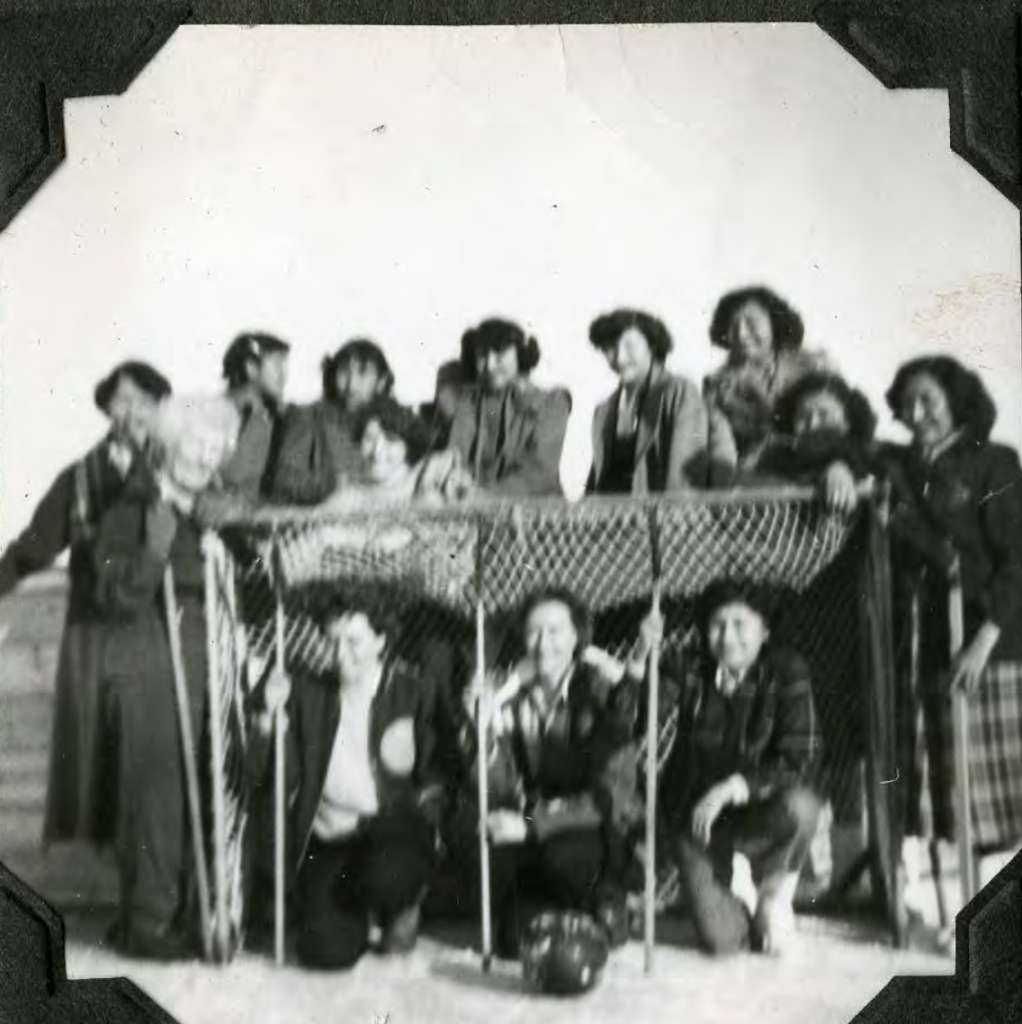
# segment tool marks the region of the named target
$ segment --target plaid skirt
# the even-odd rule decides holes
[[[968,728],[970,776],[970,802],[976,848],[989,852],[1012,848],[1022,839],[1022,662],[993,662],[987,668],[969,701]],[[945,680],[926,680],[933,685],[922,687],[913,714],[903,714],[901,773],[907,782],[906,833],[954,841],[956,837],[954,800],[955,786],[952,707]]]

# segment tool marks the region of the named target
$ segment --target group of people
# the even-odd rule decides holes
[[[195,901],[170,629],[176,628],[194,734],[202,736],[207,658],[200,532],[267,504],[353,510],[394,502],[435,504],[562,495],[559,468],[572,396],[531,382],[540,345],[514,322],[492,318],[464,334],[460,359],[440,368],[434,403],[415,411],[394,400],[392,368],[380,346],[366,339],[351,340],[323,364],[322,397],[308,406],[285,404],[289,346],[271,334],[243,333],[224,354],[226,393],[220,400],[182,402],[159,371],[144,363],[123,363],[96,387],[94,400],[111,424],[105,439],[55,480],[26,529],[0,557],[0,596],[69,549],[70,600],[60,662],[45,839],[114,842],[121,874],[121,913],[109,939],[127,954],[165,959],[195,954]],[[627,937],[625,905],[641,825],[635,745],[651,655],[666,624],[650,614],[623,663],[592,646],[588,612],[572,593],[553,586],[532,593],[522,609],[514,663],[488,675],[492,700],[469,686],[461,703],[443,691],[457,684],[392,659],[401,626],[387,602],[371,595],[337,597],[319,616],[335,660],[327,674],[272,675],[253,710],[248,769],[255,793],[271,793],[267,737],[280,709],[288,716],[289,863],[297,957],[310,967],[349,967],[369,948],[396,951],[413,945],[423,910],[446,884],[464,907],[478,907],[478,823],[470,779],[485,756],[491,795],[492,896],[499,952],[513,956],[528,920],[550,905],[586,913],[615,945]],[[885,398],[912,438],[903,446],[876,440],[874,410],[823,353],[805,350],[803,321],[791,305],[766,288],[743,288],[720,299],[708,333],[727,358],[701,388],[665,365],[674,343],[665,324],[648,313],[624,308],[595,319],[588,334],[619,380],[594,413],[588,495],[649,495],[787,481],[811,485],[836,515],[853,511],[866,477],[888,480],[898,649],[922,650],[918,685],[899,684],[906,828],[953,837],[949,686],[981,691],[1022,684],[1022,468],[1016,452],[989,439],[996,409],[978,376],[948,356],[920,358],[899,367]],[[676,863],[699,943],[709,951],[786,948],[794,932],[793,895],[821,807],[811,782],[821,743],[806,663],[774,642],[772,597],[744,580],[718,580],[699,600],[701,657],[662,663],[681,721],[660,785],[665,849]],[[953,656],[947,626],[947,565],[961,559],[966,644]],[[986,846],[1010,844],[1022,836],[1022,805],[1012,835],[976,832]],[[480,708],[491,709],[485,752],[474,744]]]

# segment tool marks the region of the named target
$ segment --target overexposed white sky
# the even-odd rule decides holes
[[[1019,213],[949,150],[946,94],[888,92],[817,28],[806,25],[533,28],[182,27],[123,97],[70,101],[66,106],[68,160],[0,238],[0,501],[0,542],[19,530],[55,474],[102,434],[103,422],[91,404],[94,383],[117,361],[138,356],[161,366],[181,393],[216,390],[222,349],[241,328],[270,329],[294,345],[292,398],[316,398],[320,358],[354,333],[376,337],[396,367],[398,397],[411,402],[429,398],[435,366],[456,353],[463,329],[495,313],[517,319],[538,335],[544,353],[535,379],[569,385],[576,401],[561,471],[570,494],[578,494],[588,469],[591,409],[614,385],[608,369],[586,339],[592,317],[618,305],[639,306],[664,318],[677,340],[671,367],[698,379],[721,360],[705,330],[719,294],[748,282],[770,283],[803,312],[809,345],[827,348],[882,412],[884,390],[900,361],[928,351],[959,351],[985,375],[1002,411],[996,435],[1016,445],[1022,440]]]

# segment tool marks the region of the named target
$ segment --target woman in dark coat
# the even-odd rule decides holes
[[[139,451],[145,446],[156,404],[171,392],[168,381],[147,363],[129,362],[118,366],[95,389],[95,404],[111,423],[108,435],[83,458],[60,473],[36,509],[28,527],[0,556],[0,598],[8,594],[23,580],[51,565],[63,551],[70,549],[68,603],[58,663],[46,811],[43,838],[46,843],[80,840],[101,844],[111,839],[110,805],[103,770],[104,733],[100,713],[99,677],[104,631],[94,597],[93,554],[100,518],[121,493]]]
[[[498,956],[517,957],[520,938],[533,914],[557,907],[591,914],[606,930],[613,946],[627,940],[625,893],[629,863],[626,841],[639,816],[636,789],[636,757],[633,736],[635,703],[618,688],[625,669],[601,650],[588,646],[589,615],[572,593],[555,586],[534,591],[523,604],[518,637],[523,656],[512,668],[498,672],[486,682],[493,690],[488,744],[489,817],[487,823],[491,841],[491,897],[496,919]],[[461,799],[456,799],[446,835],[452,859],[463,869],[461,892],[472,901],[478,872],[478,804],[464,792],[474,793],[478,771],[476,726],[467,719],[460,734],[465,767]]]
[[[562,495],[560,463],[571,404],[570,394],[562,388],[542,390],[528,380],[540,357],[539,344],[516,324],[502,319],[489,319],[465,334],[462,340],[462,362],[465,384],[459,397],[451,427],[449,447],[459,453],[463,466],[471,473],[478,491],[485,495],[513,497]]]
[[[800,378],[812,372],[831,372],[833,368],[825,354],[803,350],[804,324],[798,312],[775,292],[763,286],[741,288],[722,296],[714,312],[709,329],[711,344],[727,351],[727,360],[723,366],[704,380],[704,394],[709,405],[728,418],[735,430],[739,459],[745,456],[750,439],[745,437],[738,419],[733,416],[735,402],[741,402],[742,389],[753,388],[773,413],[778,398]]]
[[[603,354],[620,381],[619,387],[594,413],[592,431],[593,463],[586,489],[589,494],[643,494],[685,491],[731,477],[737,458],[729,426],[722,417],[713,422],[695,384],[666,370],[665,361],[674,344],[663,322],[641,311],[621,309],[596,319],[590,327],[590,341]]]
[[[115,843],[121,887],[118,925],[112,938],[125,955],[156,959],[175,959],[189,956],[196,948],[186,915],[190,880],[194,868],[186,794],[185,751],[182,740],[169,630],[176,629],[180,642],[192,736],[196,743],[201,734],[206,690],[207,662],[203,561],[198,528],[191,517],[195,496],[206,488],[233,451],[240,429],[240,415],[228,398],[201,403],[165,402],[158,412],[149,459],[140,459],[123,491],[101,519],[94,554],[95,601],[107,631],[100,668],[102,706],[108,730],[107,751],[114,774],[105,797],[116,809]],[[165,581],[173,583],[174,607],[167,607]]]
[[[779,398],[775,416],[776,432],[765,445],[753,468],[744,474],[745,482],[763,483],[772,480],[813,485],[817,488],[828,507],[839,512],[852,512],[858,501],[857,485],[878,470],[877,446],[874,441],[876,418],[867,398],[837,375],[828,373],[812,373],[802,378]]]
[[[276,502],[304,506],[317,505],[348,485],[359,481],[360,471],[359,447],[353,435],[358,412],[375,398],[389,395],[393,389],[394,375],[383,351],[372,340],[361,338],[347,342],[332,356],[324,360],[322,368],[323,396],[317,403],[289,408],[280,429],[280,438],[269,485],[269,497]]]
[[[979,377],[948,356],[917,359],[900,368],[886,396],[890,409],[914,435],[910,445],[889,448],[885,455],[893,485],[891,520],[897,605],[903,650],[909,646],[911,606],[919,607],[919,684],[916,696],[903,686],[901,713],[905,745],[901,773],[908,782],[908,833],[954,839],[952,740],[949,691],[959,685],[971,693],[971,800],[976,842],[981,849],[1007,848],[1022,838],[1022,715],[1018,712],[1022,684],[1022,468],[1015,450],[989,440],[997,410]],[[947,571],[952,552],[960,558],[964,609],[964,646],[954,658],[950,649]],[[925,786],[932,801],[932,822],[925,821],[919,804]],[[921,710],[926,742],[916,735],[917,710]],[[910,752],[924,748],[927,771]]]

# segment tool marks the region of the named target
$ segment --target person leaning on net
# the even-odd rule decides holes
[[[678,866],[683,890],[702,949],[720,955],[751,947],[778,954],[788,949],[795,934],[793,900],[801,868],[807,855],[822,804],[807,782],[820,748],[807,665],[798,655],[774,649],[770,642],[771,606],[762,590],[741,581],[721,580],[709,586],[697,604],[702,646],[698,656],[679,659],[665,654],[660,671],[666,688],[677,689],[678,733],[660,781],[660,814],[667,850]],[[651,613],[642,624],[640,638],[626,668],[629,679],[641,683],[647,673],[649,652],[663,632],[663,619]]]
[[[256,719],[256,736],[250,747],[252,777],[273,791],[269,736],[277,709],[286,706],[289,723],[286,755],[291,883],[295,890],[296,951],[300,964],[315,969],[344,969],[352,967],[372,945],[387,954],[409,951],[417,940],[420,908],[434,871],[443,788],[438,768],[432,690],[424,681],[396,664],[390,656],[396,638],[397,618],[383,599],[356,596],[345,602],[335,598],[322,612],[321,624],[334,653],[334,669],[321,674],[303,674],[293,680],[274,671],[266,685],[264,710]]]
[[[849,515],[858,506],[858,486],[869,477],[880,473],[879,449],[874,440],[876,418],[867,398],[837,375],[830,373],[811,373],[801,378],[781,395],[777,402],[775,419],[777,430],[761,451],[755,466],[742,475],[740,483],[795,483],[815,486],[828,510]]]
[[[289,408],[283,423],[269,486],[269,496],[274,502],[300,506],[318,505],[343,487],[359,479],[359,454],[353,431],[357,414],[374,398],[392,394],[394,374],[381,348],[369,339],[360,338],[348,341],[322,363],[322,398],[313,404]]]
[[[521,620],[523,657],[511,670],[487,681],[492,690],[486,757],[491,800],[487,825],[491,843],[491,904],[495,915],[497,956],[516,959],[521,939],[533,916],[551,908],[586,912],[605,928],[612,945],[621,945],[627,938],[625,895],[628,833],[637,817],[633,704],[617,702],[617,684],[623,676],[624,668],[601,650],[587,646],[588,614],[571,592],[553,586],[535,592],[525,602]],[[448,844],[452,856],[460,861],[466,892],[478,891],[478,807],[470,797],[459,802],[460,822],[453,821]],[[468,721],[460,737],[467,767],[465,782],[474,786],[478,769],[475,725]]]
[[[560,463],[572,403],[570,393],[563,388],[541,389],[528,379],[541,357],[538,342],[513,322],[491,318],[465,333],[462,342],[463,388],[457,401],[450,432],[449,447],[457,452],[481,494],[502,497],[561,496]]]
[[[430,428],[418,414],[389,397],[376,397],[360,410],[354,421],[353,436],[359,448],[360,464],[359,482],[342,486],[322,504],[322,508],[340,512],[348,512],[405,505],[436,507],[468,500],[475,489],[470,475],[463,469],[457,451],[430,452]]]
[[[674,342],[662,321],[638,310],[620,309],[595,319],[590,328],[590,342],[603,354],[619,381],[619,387],[594,412],[592,427],[593,462],[586,488],[588,494],[644,494],[677,492],[729,481],[733,476],[737,455],[729,422],[708,408],[695,383],[667,371],[665,364]]]

